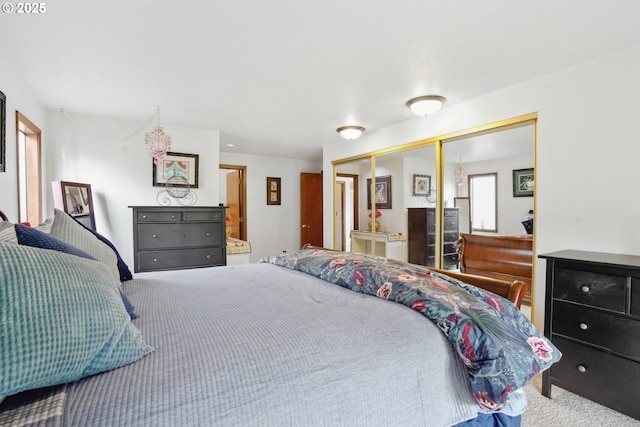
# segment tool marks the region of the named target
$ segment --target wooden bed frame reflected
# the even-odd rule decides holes
[[[494,293],[507,299],[516,305],[520,310],[526,287],[524,282],[517,280],[511,282],[497,279],[470,274],[456,272],[448,270],[444,270],[428,267],[424,267],[426,268],[457,279],[472,285]],[[334,251],[333,249],[329,249],[309,244],[305,244],[302,249],[320,249]]]

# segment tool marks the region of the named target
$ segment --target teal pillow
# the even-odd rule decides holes
[[[34,247],[59,251],[90,259],[96,259],[85,252],[67,243],[37,229],[29,227],[19,224],[15,224],[15,232],[19,244]],[[123,291],[120,288],[119,292],[124,305],[131,319],[135,319],[139,316],[135,312],[135,308]]]
[[[153,351],[130,320],[120,298],[118,285],[114,282],[111,271],[103,263],[60,252],[0,242],[0,349],[0,399],[22,391],[69,382],[131,363]]]

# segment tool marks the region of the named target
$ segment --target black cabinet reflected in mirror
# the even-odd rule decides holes
[[[76,220],[92,230],[96,230],[92,196],[91,185],[89,184],[65,181],[52,181],[53,199],[55,208],[62,210],[74,217]]]

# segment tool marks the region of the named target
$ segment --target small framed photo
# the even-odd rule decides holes
[[[425,197],[429,196],[431,187],[431,178],[429,175],[413,174],[413,196]]]
[[[198,169],[199,155],[195,154],[191,154],[168,152],[166,156],[162,158],[157,166],[153,160],[153,186],[158,187],[164,187],[170,178],[176,176],[184,177],[188,182],[188,184],[174,184],[173,187],[183,187],[198,188]]]
[[[534,193],[534,168],[523,169],[513,170],[513,197],[533,197]]]
[[[267,177],[267,205],[281,205],[281,178],[273,177]]]
[[[384,176],[380,177],[376,177],[375,186],[375,200],[376,208],[381,209],[392,209],[391,176]],[[371,178],[367,178],[367,209],[371,210]]]

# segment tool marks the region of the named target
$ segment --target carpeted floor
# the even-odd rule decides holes
[[[569,427],[573,426],[580,427],[640,427],[639,421],[574,394],[558,387],[552,386],[551,400],[541,395],[541,375],[537,375],[533,382],[525,387],[528,402],[528,406],[522,418],[522,427]]]
[[[541,385],[542,375],[538,375],[533,382],[525,387],[528,403],[528,407],[522,417],[522,427],[640,427],[640,421],[634,419],[565,390],[552,385],[551,400],[541,395]],[[521,311],[530,318],[530,306],[522,304]]]

